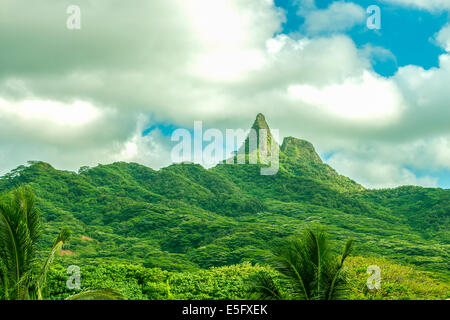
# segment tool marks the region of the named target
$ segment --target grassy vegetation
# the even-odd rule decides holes
[[[308,226],[322,225],[336,242],[333,252],[342,252],[344,239],[355,238],[354,255],[386,259],[386,266],[410,265],[416,269],[433,273],[422,279],[438,278],[448,283],[450,277],[449,264],[450,232],[449,228],[450,190],[414,187],[379,190],[368,190],[324,164],[308,142],[293,138],[286,138],[280,149],[280,171],[274,176],[260,176],[259,165],[233,165],[221,164],[209,170],[194,164],[175,164],[158,171],[133,163],[117,163],[81,168],[78,173],[57,170],[42,161],[19,167],[0,179],[0,191],[7,191],[25,184],[32,187],[36,195],[36,204],[44,219],[45,230],[37,247],[39,257],[43,259],[62,227],[71,227],[74,236],[59,258],[62,267],[74,264],[81,266],[87,282],[98,266],[107,273],[108,268],[136,269],[143,274],[155,272],[165,275],[161,283],[157,281],[144,290],[142,280],[120,282],[132,298],[161,297],[170,293],[173,298],[190,297],[182,283],[182,277],[210,276],[212,283],[220,278],[221,274],[235,270],[236,278],[240,279],[267,265],[267,256],[286,238],[299,234]],[[354,265],[349,269],[357,289],[351,296],[358,298],[425,298],[428,294],[420,288],[422,274],[415,271],[401,282],[405,289],[394,289],[377,293],[364,292],[361,282],[367,275],[358,271],[359,266]],[[202,288],[194,298],[205,297],[215,298],[230,297],[242,298],[242,290],[228,289],[214,293]],[[446,297],[445,288],[437,285],[430,297]],[[53,288],[54,297],[62,297],[64,289]],[[410,268],[397,267],[406,274]],[[63,271],[55,269],[55,277]],[[160,293],[148,293],[153,289]]]
[[[55,257],[61,251],[63,244],[67,242],[71,234],[67,228],[63,228],[54,242],[47,258],[40,264],[37,255],[37,244],[42,232],[42,224],[40,214],[35,205],[33,191],[28,187],[21,187],[5,194],[0,204],[0,300],[42,300],[48,297],[44,296],[46,289],[48,272]],[[114,290],[95,289],[71,295],[66,298],[70,300],[103,299],[116,299],[123,296]]]
[[[185,272],[171,272],[155,268],[150,268],[129,264],[106,264],[98,266],[83,266],[82,286],[93,288],[102,288],[106,286],[117,289],[129,299],[188,299],[193,300],[208,299],[212,300],[231,299],[248,299],[254,297],[249,290],[249,282],[253,276],[261,272],[270,274],[274,277],[286,299],[296,298],[284,285],[283,281],[273,269],[267,266],[244,263],[242,264]],[[349,291],[345,298],[359,300],[375,299],[379,300],[383,299],[396,300],[417,299],[421,300],[448,299],[450,295],[450,287],[447,282],[436,278],[430,273],[415,270],[410,267],[397,265],[381,258],[369,258],[357,256],[348,258],[345,263],[345,267],[349,284]],[[63,299],[75,293],[65,287],[67,276],[65,267],[57,265],[49,272],[48,296],[52,299]],[[366,272],[368,265],[378,264],[382,269],[381,278],[381,290],[369,290],[366,285],[368,276]]]
[[[402,188],[408,196],[384,198],[385,194],[397,194],[398,190],[343,192],[331,191],[317,182],[301,179],[295,176],[276,176],[264,181],[253,166],[225,166],[212,170],[206,170],[197,165],[176,165],[157,171],[135,164],[118,163],[98,166],[80,174],[56,170],[46,163],[35,163],[30,166],[20,168],[11,175],[0,180],[0,190],[7,190],[25,183],[32,186],[37,196],[37,205],[44,215],[46,229],[39,247],[43,250],[49,247],[62,227],[70,226],[74,234],[69,248],[71,255],[63,257],[70,262],[95,263],[95,259],[124,262],[134,261],[148,267],[159,267],[173,271],[192,270],[240,263],[246,261],[254,263],[261,262],[278,240],[299,232],[307,225],[319,223],[326,227],[336,240],[355,238],[355,253],[388,258],[397,262],[415,265],[419,268],[448,275],[449,232],[448,228],[449,190],[416,188]],[[412,205],[411,198],[421,198],[413,204],[422,207],[412,212],[405,209]],[[289,191],[290,186],[296,188],[296,192]],[[269,184],[270,179],[280,180]]]

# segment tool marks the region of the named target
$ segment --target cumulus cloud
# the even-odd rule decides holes
[[[440,30],[437,35],[436,38],[437,43],[445,50],[448,52],[450,52],[450,24],[448,24]]]
[[[415,173],[398,163],[386,162],[379,158],[371,159],[364,158],[360,156],[354,158],[349,156],[348,154],[337,154],[329,159],[329,164],[339,170],[342,174],[351,176],[364,186],[374,188],[392,188],[401,185],[419,185],[427,187],[438,187],[438,178],[429,176],[417,177]]]
[[[370,60],[372,64],[376,64],[379,61],[383,62],[388,61],[393,61],[397,66],[397,59],[393,53],[389,50],[383,47],[379,46],[374,46],[369,43],[369,44],[364,45],[361,49],[361,55],[365,57]]]
[[[398,5],[409,6],[421,9],[431,10],[432,11],[436,11],[449,10],[450,8],[450,2],[446,0],[382,0],[383,2],[390,3]]]
[[[415,183],[426,185],[437,184],[434,177],[416,177],[411,168],[426,167],[437,170],[449,162],[449,93],[445,85],[450,79],[450,55],[441,55],[439,68],[427,70],[414,66],[402,67],[394,77],[384,79],[371,69],[372,54],[388,54],[381,49],[359,49],[348,36],[333,33],[351,27],[338,15],[350,12],[350,21],[357,22],[360,10],[350,3],[337,2],[324,10],[316,10],[313,1],[302,2],[308,10],[323,11],[308,25],[319,34],[295,37],[279,34],[285,15],[271,0],[226,0],[208,1],[196,0],[138,1],[132,6],[118,0],[81,1],[82,30],[66,29],[66,8],[72,1],[48,1],[4,0],[0,12],[0,122],[0,169],[2,173],[28,160],[45,160],[59,168],[74,169],[81,166],[121,160],[138,162],[157,168],[170,164],[170,147],[168,134],[155,129],[145,136],[142,132],[160,122],[191,128],[195,120],[204,120],[204,127],[229,128],[248,128],[257,113],[264,113],[272,128],[280,129],[281,136],[292,135],[312,141],[322,153],[334,153],[330,161],[337,169],[369,186],[386,186]],[[336,23],[332,35],[319,35],[325,30],[320,21],[327,15]],[[448,46],[448,35],[444,28],[436,37],[443,46]],[[374,151],[370,153],[364,151],[369,144]],[[403,152],[394,152],[401,145]],[[385,173],[376,175],[377,169]]]
[[[311,10],[311,6],[301,6],[300,9],[299,14],[305,18],[304,26],[307,34],[317,34],[325,32],[339,32],[351,29],[356,25],[364,23],[365,19],[365,10],[360,6],[352,2],[335,1],[328,8],[320,10],[314,9]]]
[[[311,107],[320,108],[322,112],[338,119],[357,121],[366,125],[378,127],[387,125],[397,121],[401,114],[404,107],[401,94],[393,81],[385,80],[383,81],[372,73],[366,72],[360,77],[346,79],[342,84],[335,84],[319,88],[309,85],[294,85],[288,88],[290,95],[302,102],[311,105]]]
[[[351,176],[359,182],[369,187],[394,187],[400,185],[420,185],[430,187],[434,187],[438,186],[439,178],[433,176],[433,173],[450,169],[450,135],[441,137],[418,139],[413,142],[389,144],[377,142],[365,143],[357,143],[342,149],[332,154],[328,161],[328,163],[344,174]],[[415,174],[413,169],[422,172],[430,172],[419,177]]]

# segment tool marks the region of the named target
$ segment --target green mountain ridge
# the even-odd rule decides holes
[[[22,184],[30,184],[36,192],[39,207],[46,221],[47,231],[43,238],[42,247],[48,246],[61,226],[70,226],[74,231],[74,237],[63,260],[69,263],[85,263],[90,264],[114,262],[135,263],[172,271],[183,271],[248,262],[255,263],[264,262],[271,248],[281,239],[297,233],[307,225],[318,224],[326,227],[337,240],[353,237],[356,241],[356,254],[384,258],[448,276],[450,190],[417,187],[413,186],[379,190],[368,190],[352,180],[339,174],[321,160],[310,142],[287,136],[280,146],[280,171],[272,176],[262,176],[259,170],[262,165],[220,164],[208,170],[197,164],[174,164],[157,171],[135,163],[116,162],[112,164],[80,169],[79,173],[57,170],[44,162],[33,162],[29,167],[21,166],[0,179],[0,191],[6,191]],[[253,128],[270,130],[263,115],[257,115]]]

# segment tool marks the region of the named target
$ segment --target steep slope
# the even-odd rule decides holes
[[[250,154],[255,152],[259,155],[259,150],[264,150],[270,155],[272,147],[279,149],[279,144],[274,138],[263,114],[259,113],[257,116],[253,124],[250,129],[254,131],[253,141],[251,141],[251,131],[242,146],[238,149],[238,153]]]
[[[363,187],[354,181],[344,176],[340,175],[332,168],[328,165],[323,163],[321,159],[310,142],[292,137],[286,137],[283,141],[280,154],[280,162],[282,167],[288,172],[296,176],[308,178],[312,178],[338,191],[345,192],[349,191],[351,192],[364,190],[364,187]]]
[[[258,151],[260,147],[268,151],[269,155],[273,147],[278,149],[279,161],[279,172],[275,175],[284,177],[293,176],[302,179],[294,179],[296,184],[300,184],[303,179],[306,184],[314,182],[318,186],[325,188],[324,194],[330,189],[341,192],[351,192],[364,190],[364,188],[349,178],[339,175],[335,170],[328,165],[323,163],[320,157],[316,152],[312,144],[306,141],[292,137],[285,137],[280,148],[278,143],[272,135],[265,118],[262,114],[258,114],[251,128],[256,131],[256,142],[250,143],[250,133],[242,145],[238,150],[238,154],[243,152],[246,156],[247,168],[243,168],[229,165],[224,166],[226,162],[217,166],[214,170],[221,171],[221,172],[231,174],[230,178],[239,178],[243,176],[250,176],[261,175],[256,168],[264,167],[258,156],[258,165],[252,167],[249,160],[249,155],[256,152],[259,155]],[[266,141],[259,134],[266,131]],[[237,156],[233,156],[234,163],[238,163]],[[271,180],[270,177],[266,179],[261,179],[266,182]],[[237,174],[232,171],[234,170],[240,171]],[[246,174],[242,173],[245,169]]]
[[[428,239],[438,239],[443,243],[450,244],[450,191],[441,189],[410,186],[406,186],[394,189],[368,190],[359,195],[362,199],[379,204],[388,209],[392,215],[402,216],[406,218],[409,225]]]

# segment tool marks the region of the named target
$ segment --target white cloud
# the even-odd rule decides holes
[[[9,4],[0,21],[0,40],[2,44],[0,78],[0,171],[4,172],[28,160],[42,160],[67,169],[119,160],[138,162],[157,168],[170,162],[168,140],[157,130],[144,137],[142,131],[159,121],[190,127],[195,120],[204,120],[204,127],[231,128],[247,128],[258,112],[263,112],[273,128],[281,130],[281,136],[291,135],[311,140],[321,152],[335,152],[332,162],[341,172],[370,186],[382,186],[407,183],[434,184],[435,178],[418,178],[406,167],[438,169],[446,168],[450,151],[448,126],[450,93],[446,84],[450,82],[450,55],[441,56],[439,68],[427,70],[414,66],[402,67],[396,75],[388,79],[376,75],[370,65],[371,56],[388,54],[382,48],[358,49],[349,37],[337,34],[324,37],[298,37],[277,34],[285,17],[270,0],[226,0],[206,1],[196,0],[138,1],[134,7],[117,0],[101,0],[82,4],[82,30],[73,32],[65,29],[64,7],[69,1],[31,3],[24,0],[7,0]],[[359,10],[347,3],[338,2],[319,13],[316,21],[310,20],[311,29],[325,31],[320,21],[327,15],[335,22],[334,31],[342,30],[359,21]],[[437,41],[448,47],[448,34],[444,29],[437,37]],[[372,174],[380,164],[383,175]],[[348,21],[338,17],[347,9]],[[363,150],[366,145],[372,145],[370,154]],[[371,164],[375,170],[368,170],[363,163]],[[310,0],[308,10],[316,10]]]
[[[396,187],[400,185],[419,185],[429,187],[438,187],[438,178],[432,177],[430,176],[418,177],[410,170],[401,166],[401,164],[387,162],[380,159],[352,158],[345,154],[336,154],[329,159],[328,163],[335,168],[341,173],[345,175],[351,176],[364,186],[371,188],[389,188]]]
[[[348,30],[352,28],[356,25],[364,23],[366,15],[365,10],[360,6],[352,2],[334,1],[327,9],[317,10],[318,9],[308,10],[301,6],[300,14],[305,18],[304,28],[306,29],[307,34],[316,34],[324,32],[339,32]]]
[[[394,62],[397,66],[397,59],[393,53],[389,50],[385,48],[378,46],[374,46],[370,44],[367,44],[362,47],[361,51],[361,55],[366,58],[368,59],[374,64],[380,61],[384,62],[390,60]]]
[[[385,187],[392,187],[400,185],[419,185],[431,187],[438,187],[439,177],[433,175],[437,172],[450,169],[450,135],[446,136],[426,139],[419,139],[413,142],[397,143],[384,143],[378,142],[360,143],[349,145],[343,148],[340,148],[326,161],[332,166],[340,172],[351,177],[366,186],[374,188]],[[429,172],[428,175],[417,177],[414,171],[421,172]]]
[[[447,0],[381,0],[384,2],[389,3],[406,6],[411,6],[417,8],[435,11],[449,10],[450,8],[450,2]]]
[[[440,30],[437,35],[436,38],[437,43],[445,50],[448,52],[450,52],[450,24],[448,24]]]
[[[19,143],[23,142],[48,143],[54,146],[87,145],[102,143],[127,135],[126,131],[132,126],[132,119],[128,116],[121,115],[114,109],[96,105],[87,101],[77,100],[66,102],[62,101],[46,100],[38,98],[18,100],[10,99],[4,99],[0,97],[0,120],[2,124],[0,128],[0,144],[11,142]]]
[[[102,110],[97,109],[93,105],[83,101],[74,101],[73,103],[65,105],[59,102],[39,100],[26,100],[14,103],[10,103],[0,98],[0,117],[6,121],[18,120],[39,122],[43,127],[54,126],[75,127],[87,124],[96,120],[101,116]]]
[[[117,161],[135,162],[157,169],[167,166],[171,164],[170,151],[170,142],[159,130],[155,130],[143,137],[140,132],[136,132],[136,134],[119,146],[118,153],[109,155],[111,156],[103,161],[108,162],[106,163]]]
[[[393,81],[385,80],[369,72],[364,72],[362,77],[346,79],[343,83],[326,86],[319,88],[309,85],[294,85],[288,88],[289,94],[296,99],[310,105],[314,108],[320,108],[322,112],[333,117],[347,120],[363,122],[367,125],[376,127],[383,126],[390,124],[398,120],[404,107],[401,94]]]

